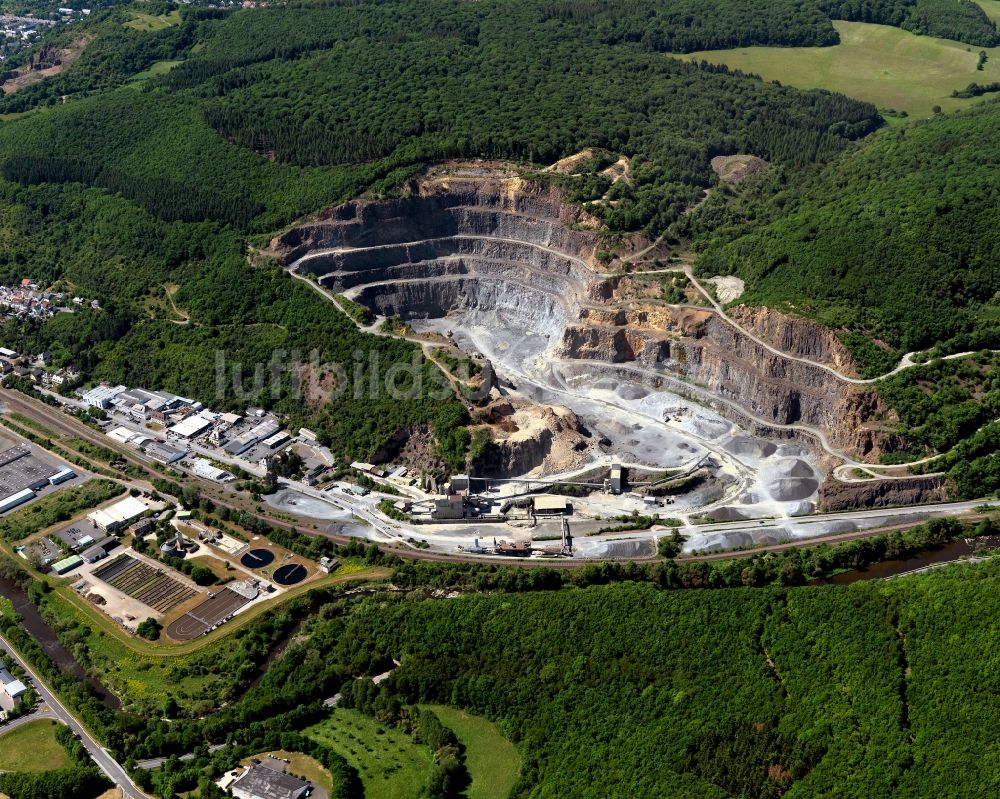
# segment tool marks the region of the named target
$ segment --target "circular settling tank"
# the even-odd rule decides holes
[[[274,553],[269,550],[263,549],[254,549],[242,555],[240,562],[244,567],[252,569],[260,569],[268,565],[273,562],[275,557]]]
[[[273,574],[273,581],[280,585],[287,586],[296,584],[304,580],[307,575],[306,568],[300,564],[290,564],[279,567]]]

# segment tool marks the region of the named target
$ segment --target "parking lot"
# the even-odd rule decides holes
[[[69,524],[53,533],[54,537],[62,541],[66,546],[75,551],[80,551],[105,538],[107,534],[103,531],[97,528],[95,524],[86,518],[82,518]]]

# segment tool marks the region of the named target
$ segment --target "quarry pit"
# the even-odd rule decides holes
[[[851,489],[830,485],[835,465],[876,460],[892,443],[888,426],[874,422],[886,413],[874,391],[836,378],[833,369],[850,376],[854,365],[835,335],[822,326],[762,308],[730,309],[737,327],[691,292],[687,303],[667,304],[656,289],[671,267],[642,256],[656,249],[638,238],[616,238],[616,257],[607,256],[607,235],[596,218],[564,200],[555,186],[523,179],[511,168],[479,165],[439,168],[412,182],[398,199],[349,201],[274,239],[271,252],[294,274],[367,307],[377,317],[372,332],[390,316],[404,320],[412,339],[459,350],[489,367],[490,385],[480,408],[493,442],[476,473],[501,478],[568,480],[621,462],[637,480],[686,480],[690,490],[671,492],[664,515],[690,520],[790,519],[855,501]],[[787,357],[760,345],[766,340]]]

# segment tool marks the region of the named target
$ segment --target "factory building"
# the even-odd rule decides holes
[[[67,467],[63,467],[57,472],[49,477],[48,481],[50,485],[57,485],[67,481],[77,476],[74,470]]]
[[[165,465],[170,465],[183,458],[186,454],[186,450],[180,450],[162,443],[153,441],[145,446],[145,454],[154,460]]]
[[[614,463],[611,468],[610,477],[610,483],[609,487],[612,494],[621,494],[623,489],[623,470],[620,463]]]
[[[432,516],[433,519],[461,519],[465,517],[464,502],[464,498],[460,495],[452,495],[445,499],[440,499],[435,501]]]
[[[86,517],[99,528],[111,532],[123,527],[145,513],[148,509],[146,505],[138,499],[130,496],[123,499],[106,508],[95,510]]]
[[[192,461],[192,470],[197,476],[218,482],[221,482],[232,476],[228,472],[215,466],[210,460],[203,458],[197,458]]]
[[[7,669],[0,665],[0,685],[11,701],[16,702],[27,692],[27,686],[22,682],[14,678]]]
[[[288,774],[268,764],[253,762],[244,774],[232,783],[230,790],[233,796],[239,799],[301,799],[311,794],[313,787],[311,783]]]
[[[0,514],[26,502],[35,497],[34,491],[28,487],[7,497],[0,501]]]
[[[261,423],[229,442],[225,446],[225,450],[231,454],[237,456],[241,455],[259,442],[272,436],[280,429],[278,423],[272,420],[268,420]]]
[[[569,508],[568,501],[565,497],[553,496],[541,496],[535,498],[533,506],[535,515],[565,515]]]
[[[85,403],[89,406],[104,409],[111,407],[113,401],[118,395],[127,390],[127,387],[123,385],[113,386],[106,384],[102,384],[84,393],[82,397]]]
[[[61,576],[79,566],[84,562],[82,557],[78,555],[74,555],[58,561],[52,564],[52,569],[54,573]]]
[[[206,431],[214,423],[214,414],[207,411],[203,411],[200,413],[190,415],[170,428],[169,432],[181,438],[189,439],[196,437]]]

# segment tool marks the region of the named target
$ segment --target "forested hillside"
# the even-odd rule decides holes
[[[890,349],[905,351],[925,348],[956,337],[955,348],[969,349],[1000,344],[1000,329],[995,320],[1000,288],[999,185],[996,179],[1000,141],[1000,104],[986,103],[965,112],[883,132],[803,183],[790,178],[777,188],[771,175],[759,195],[751,185],[746,198],[730,203],[725,199],[705,209],[704,232],[694,232],[703,251],[698,265],[703,273],[734,273],[746,279],[748,289],[740,303],[778,305],[883,340]],[[873,360],[875,375],[898,358],[893,352],[887,360]]]
[[[490,717],[520,748],[524,766],[513,797],[662,797],[727,799],[731,797],[941,797],[978,799],[1000,788],[1000,771],[991,755],[1000,706],[993,698],[995,680],[981,658],[995,643],[1000,600],[995,590],[1000,564],[961,566],[910,578],[833,587],[661,591],[652,585],[621,584],[559,591],[423,600],[418,595],[328,606],[308,625],[309,639],[292,648],[248,699],[202,721],[153,722],[151,732],[127,745],[132,752],[168,752],[230,737],[236,742],[262,733],[270,716],[288,712],[289,702],[321,698],[339,687],[345,704],[375,715],[384,725],[406,716],[410,702],[444,703]],[[210,757],[171,765],[155,781],[179,792],[194,786]],[[349,675],[379,673],[394,657],[403,664],[377,687]],[[258,713],[248,731],[233,725],[255,708]],[[295,721],[281,717],[272,723],[291,734]]]
[[[164,219],[218,219],[244,229],[270,231],[304,213],[356,193],[385,177],[389,186],[421,164],[454,156],[501,157],[545,163],[592,145],[637,157],[634,186],[606,216],[611,228],[661,230],[712,180],[708,162],[715,153],[745,150],[796,168],[829,157],[879,124],[874,107],[834,94],[791,90],[716,68],[684,64],[626,40],[607,43],[588,19],[541,18],[538,2],[466,4],[448,0],[286,7],[237,12],[219,19],[197,11],[187,12],[179,29],[147,35],[149,51],[160,57],[188,57],[161,76],[63,105],[0,127],[0,151],[6,178],[26,183],[74,181],[112,189]],[[78,81],[76,65],[30,100],[40,101],[45,91],[63,94]],[[0,102],[0,110],[21,110],[31,104],[16,94]]]
[[[635,184],[606,215],[615,229],[664,228],[713,180],[708,162],[715,153],[749,148],[796,172],[834,155],[881,122],[872,106],[829,93],[796,91],[723,70],[679,63],[632,41],[606,42],[588,21],[543,14],[548,4],[395,0],[382,3],[337,3],[232,12],[186,9],[176,26],[150,34],[124,27],[128,10],[106,12],[79,29],[92,39],[86,55],[62,74],[0,100],[0,110],[25,112],[0,124],[1,279],[10,283],[26,276],[101,300],[103,311],[67,315],[46,324],[7,320],[2,331],[6,345],[29,351],[52,350],[59,364],[80,364],[89,376],[177,391],[218,407],[252,400],[217,394],[216,358],[242,365],[245,385],[276,351],[352,366],[356,352],[382,354],[380,368],[411,359],[414,347],[360,334],[322,298],[265,265],[249,265],[247,239],[359,194],[392,191],[427,162],[452,155],[501,156],[547,162],[596,143],[633,156]],[[368,458],[398,430],[424,424],[436,430],[440,457],[460,466],[468,441],[459,404],[431,402],[432,380],[415,401],[353,399],[352,382],[332,404],[294,400],[295,375],[284,375],[279,396],[255,397],[313,426],[345,456]]]

